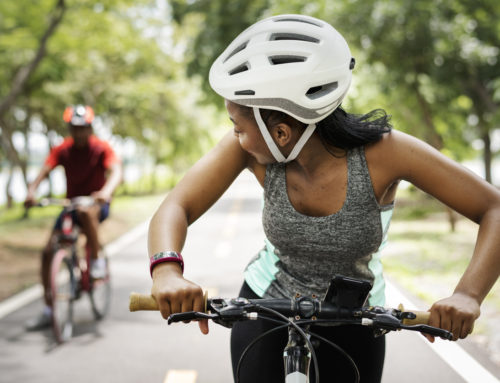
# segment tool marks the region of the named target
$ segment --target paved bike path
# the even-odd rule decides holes
[[[0,304],[0,383],[37,382],[57,383],[70,381],[74,383],[105,382],[222,383],[231,382],[229,347],[229,330],[212,324],[208,336],[201,335],[196,325],[179,324],[168,326],[156,312],[128,312],[128,296],[131,291],[148,292],[151,286],[146,255],[146,233],[145,225],[107,250],[112,253],[113,303],[109,317],[97,323],[93,320],[88,299],[84,296],[77,304],[75,334],[71,341],[61,346],[54,345],[50,331],[29,333],[24,331],[23,322],[38,313],[43,303],[38,299],[6,315]],[[241,281],[241,274],[248,260],[260,248],[263,237],[259,212],[261,204],[259,192],[246,174],[240,178],[206,216],[190,228],[188,242],[184,252],[186,260],[186,277],[195,281],[210,291],[210,295],[229,297],[237,294]],[[400,332],[387,335],[388,348],[383,383],[408,382],[498,382],[493,376],[481,375],[471,377],[450,367],[426,342],[420,334]],[[402,300],[396,293],[394,299]],[[460,359],[459,364],[469,363]]]

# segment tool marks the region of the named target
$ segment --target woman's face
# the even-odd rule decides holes
[[[275,160],[267,146],[257,125],[250,109],[242,107],[230,101],[226,100],[225,104],[230,118],[234,125],[234,134],[239,139],[240,147],[254,157],[258,163],[265,165],[266,164],[274,163]]]

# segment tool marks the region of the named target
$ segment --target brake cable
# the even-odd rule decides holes
[[[315,382],[319,383],[319,367],[315,351],[313,346],[303,329],[292,320],[293,319],[288,318],[279,312],[275,310],[256,304],[253,306],[258,310],[264,311],[270,313],[275,316],[282,319],[285,324],[276,328],[272,329],[261,335],[255,339],[250,344],[247,348],[254,345],[257,340],[262,339],[263,336],[278,330],[279,329],[285,327],[293,326],[296,330],[302,337],[305,341],[310,350],[314,368],[316,372]],[[242,358],[240,357],[237,370],[239,373],[239,365]],[[263,319],[268,319],[270,318],[264,317],[260,317]]]

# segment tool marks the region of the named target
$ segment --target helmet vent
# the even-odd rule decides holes
[[[314,100],[324,96],[335,90],[338,86],[338,82],[334,82],[326,84],[320,86],[312,87],[306,92],[306,96],[310,99]]]
[[[244,95],[255,95],[255,91],[251,90],[239,90],[241,91],[236,91],[234,92],[235,96]]]
[[[235,49],[224,59],[223,63],[224,63],[230,59],[233,56],[241,51],[245,49],[248,44],[248,41],[247,41],[240,45]]]
[[[287,17],[289,18],[281,18],[275,19],[272,21],[279,22],[300,22],[313,25],[319,27],[323,27],[322,25],[311,20],[306,20],[306,19]]]
[[[249,71],[249,66],[247,62],[236,67],[229,71],[229,74],[230,76],[247,71],[248,69]]]
[[[276,55],[278,56],[271,56],[270,55],[269,60],[272,65],[277,65],[293,63],[301,62],[305,62],[308,58],[303,56],[281,55]]]
[[[320,41],[319,39],[309,36],[300,34],[290,33],[275,33],[271,35],[270,40],[271,41],[284,40],[303,41],[315,43],[319,43]]]

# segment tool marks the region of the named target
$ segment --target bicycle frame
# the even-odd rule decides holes
[[[289,334],[288,341],[283,353],[285,376],[285,383],[309,383],[309,368],[311,360],[311,353],[307,345],[302,337],[293,326],[288,329]]]
[[[58,238],[58,247],[60,248],[68,245],[70,249],[70,261],[74,267],[78,268],[80,272],[79,284],[77,287],[77,296],[82,291],[90,291],[91,288],[89,267],[91,258],[90,255],[90,250],[87,244],[84,248],[85,252],[84,261],[78,257],[77,245],[80,232],[80,228],[74,223],[71,211],[65,210],[62,214],[62,231]]]
[[[88,292],[95,319],[102,319],[106,314],[109,308],[111,289],[110,284],[109,267],[105,278],[95,280],[91,278],[90,272],[91,252],[88,243],[84,248],[85,255],[81,258],[78,254],[78,241],[80,233],[80,228],[73,220],[73,212],[79,204],[89,205],[94,203],[94,199],[87,197],[79,197],[71,200],[45,200],[38,206],[46,206],[50,204],[61,205],[65,207],[61,215],[61,231],[56,238],[55,248],[50,270],[50,284],[52,311],[52,323],[57,343],[61,343],[70,338],[72,334],[72,324],[73,302],[80,298],[82,292]]]

